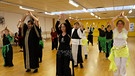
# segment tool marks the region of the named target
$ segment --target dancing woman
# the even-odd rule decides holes
[[[72,59],[72,55],[70,45],[71,36],[70,38],[71,32],[71,28],[72,30],[71,25],[68,20],[63,16],[65,15],[60,15],[58,21],[56,23],[56,27],[55,25],[56,29],[56,30],[59,36],[59,44],[56,60],[56,76],[71,76],[71,70],[69,66],[70,64],[70,60]],[[65,23],[60,24],[60,19],[65,19]]]
[[[13,61],[12,63],[13,57],[13,51],[12,47],[11,42],[13,39],[11,36],[9,29],[7,29],[7,27],[2,31],[3,37],[3,42],[2,53],[4,60],[4,66],[6,67],[7,66],[12,67],[13,65]]]
[[[127,44],[127,40],[128,36],[126,35],[128,35],[129,25],[130,21],[129,20],[124,14],[124,12],[121,13],[117,16],[113,18],[111,22],[111,26],[113,31],[113,41],[114,39],[112,50],[111,48],[111,53],[109,57],[110,62],[111,60],[110,66],[110,70],[114,71],[114,76],[120,76],[118,75],[122,76],[126,76],[126,66],[129,60],[129,50]],[[119,18],[119,17],[124,19],[124,21],[122,20],[118,20],[116,24],[116,28],[114,22],[114,21]]]

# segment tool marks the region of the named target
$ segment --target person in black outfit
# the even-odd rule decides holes
[[[3,42],[2,53],[4,60],[4,67],[8,67],[6,66],[12,67],[13,65],[13,61],[12,63],[13,57],[13,51],[12,47],[11,42],[13,39],[10,34],[9,32],[10,32],[7,28],[7,27],[2,31],[3,33]]]
[[[111,29],[111,25],[108,25],[106,29],[106,58],[108,58],[110,53],[110,51],[113,45],[113,31]]]
[[[18,41],[20,48],[20,52],[23,52],[23,43],[22,30],[21,21],[20,19],[17,25],[18,31]]]
[[[93,47],[93,32],[95,28],[94,27],[93,28],[91,24],[89,31],[88,38],[88,43],[89,45],[89,41],[92,45]]]
[[[71,38],[70,39],[71,31],[71,25],[67,19],[66,20],[64,16],[65,15],[61,15],[60,14],[59,19],[56,23],[56,30],[59,36],[59,45],[56,57],[56,76],[71,76],[71,70],[69,66],[70,64],[70,60],[72,59],[72,55],[70,46],[70,42]],[[64,18],[65,20],[65,23],[62,23],[60,26],[60,19],[61,19]]]
[[[98,42],[99,49],[100,53],[101,51],[106,52],[106,40],[105,36],[106,32],[104,26],[105,25],[101,25],[101,28],[98,28],[99,33]]]
[[[21,23],[23,30],[22,28],[23,32],[22,34],[23,36],[23,42],[24,46],[23,44],[24,60],[25,68],[27,69],[26,72],[30,72],[32,68],[33,69],[34,69],[33,73],[37,73],[38,72],[39,64],[39,43],[41,39],[40,34],[40,29],[39,25],[38,21],[39,22],[37,18],[30,12],[28,12],[28,14],[27,12],[23,18],[22,17]],[[34,20],[33,22],[33,20],[29,20],[27,24],[23,22],[25,21],[23,20],[25,20],[27,16],[29,16],[33,18]],[[35,24],[34,22],[35,21]]]

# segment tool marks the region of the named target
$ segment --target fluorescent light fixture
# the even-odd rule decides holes
[[[134,4],[133,9],[135,9],[135,5]]]
[[[113,9],[113,7],[106,7],[105,10],[108,11],[112,11]]]
[[[85,12],[87,12],[89,11],[85,8],[83,8],[84,13]]]
[[[99,16],[98,19],[101,19]]]
[[[72,17],[69,17],[69,19],[72,19]]]
[[[98,11],[105,11],[105,8],[97,8]]]
[[[99,17],[95,15],[96,19],[97,18]]]
[[[90,14],[93,16],[94,16],[94,13],[91,12]]]
[[[87,9],[88,12],[92,12],[90,13],[93,17],[95,15],[92,13],[97,12],[101,12],[108,11],[112,11],[117,10],[115,11],[120,10],[130,10],[134,8],[135,8],[135,5],[130,5],[126,6],[121,6],[111,7],[99,8]],[[57,15],[61,14],[61,13],[65,14],[69,14],[82,13],[86,12],[86,9],[81,9],[83,10],[73,10],[63,11],[55,12],[51,12],[52,14]],[[133,8],[133,6],[134,6],[134,7]]]
[[[69,0],[69,3],[76,7],[80,6],[75,2],[73,0]]]
[[[132,8],[131,10],[127,13],[132,13]]]
[[[117,6],[119,7],[114,7],[114,10],[122,10],[123,8],[123,6]]]
[[[27,8],[20,6],[19,7],[19,8],[25,10],[29,11],[33,11],[35,10]]]
[[[55,15],[53,13],[45,12],[44,11],[45,14],[50,15]]]

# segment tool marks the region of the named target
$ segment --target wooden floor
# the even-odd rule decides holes
[[[39,72],[35,74],[31,73],[26,73],[24,67],[23,57],[23,53],[21,52],[19,52],[19,47],[15,46],[13,47],[14,51],[14,57],[13,59],[14,67],[3,67],[3,61],[2,54],[0,54],[0,76],[55,76],[56,70],[55,71],[56,63],[56,52],[58,51],[54,50],[55,51],[50,50],[51,48],[51,44],[50,40],[46,40],[48,41],[45,41],[45,46],[43,52],[43,62],[41,63],[40,64]],[[77,68],[75,68],[75,76],[113,76],[113,73],[109,71],[108,70],[109,65],[109,61],[105,59],[105,57],[104,53],[99,53],[97,46],[97,39],[95,36],[94,41],[94,46],[89,45],[88,58],[87,60],[84,59],[84,67],[83,69]],[[134,49],[135,41],[135,37],[131,37],[128,39],[128,43],[130,51],[131,60],[129,66],[127,68],[127,76],[135,76],[135,47]],[[84,54],[83,57],[84,58]]]

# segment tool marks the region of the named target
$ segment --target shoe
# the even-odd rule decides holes
[[[8,65],[3,64],[5,65],[2,66],[7,67]]]
[[[74,67],[78,67],[78,65],[74,65]]]
[[[39,63],[42,63],[42,60],[40,58]]]
[[[36,69],[32,72],[35,73],[39,72],[38,71],[38,69]]]
[[[21,52],[23,52],[23,50],[18,51]]]
[[[13,65],[9,65],[9,67],[13,67],[15,65],[11,64]]]
[[[87,55],[85,55],[85,59],[87,59]]]
[[[80,68],[83,68],[83,64],[81,62],[80,64]]]
[[[27,69],[26,72],[30,72],[31,70],[32,69]]]

